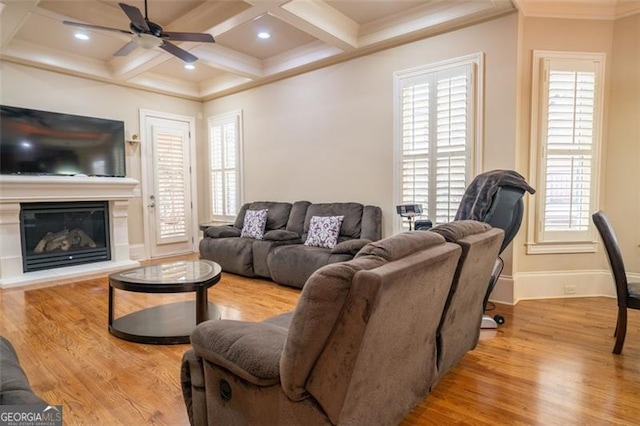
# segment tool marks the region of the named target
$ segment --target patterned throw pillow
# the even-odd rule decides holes
[[[267,220],[267,215],[268,209],[263,209],[261,210],[247,210],[245,216],[241,233],[241,238],[252,238],[262,240],[263,238]]]
[[[308,235],[304,244],[308,246],[312,246],[326,248],[332,248],[336,245],[344,216],[312,216],[309,227]]]

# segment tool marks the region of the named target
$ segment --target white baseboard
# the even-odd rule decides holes
[[[130,258],[133,260],[146,260],[146,257],[144,244],[134,244],[136,245],[131,245],[129,246],[129,250]]]
[[[500,303],[512,305],[514,300],[514,282],[513,277],[509,276],[500,276],[490,296],[490,301]]]
[[[607,270],[584,270],[580,271],[552,271],[516,273],[514,277],[506,276],[501,276],[490,297],[490,301],[513,305],[522,300],[586,297],[616,297],[615,285],[611,273]],[[627,274],[629,281],[640,282],[640,273]]]

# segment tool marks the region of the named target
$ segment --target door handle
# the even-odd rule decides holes
[[[148,207],[151,208],[155,207],[155,203],[151,202],[153,203],[148,204]]]

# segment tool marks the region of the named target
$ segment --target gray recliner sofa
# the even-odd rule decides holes
[[[407,232],[368,244],[350,261],[327,265],[312,274],[303,288],[295,310],[257,323],[229,320],[213,320],[200,323],[191,335],[192,348],[183,355],[181,378],[184,398],[191,425],[231,424],[235,425],[398,424],[407,413],[428,394],[442,376],[469,350],[474,348],[478,341],[484,294],[504,233],[481,222],[459,221],[434,228],[433,232]]]
[[[396,424],[425,396],[436,379],[436,332],[460,254],[460,247],[431,232],[407,232],[366,246],[350,261],[327,265],[315,272],[305,284],[294,312],[278,316],[259,323],[228,320],[205,321],[197,326],[191,336],[192,348],[184,354],[182,365],[182,387],[191,425],[245,425]]]
[[[313,272],[327,264],[350,260],[366,244],[380,239],[382,232],[382,213],[380,208],[375,206],[366,206],[356,202],[336,203],[313,203],[306,201],[298,201],[294,203],[263,201],[244,204],[232,225],[208,227],[205,231],[199,247],[201,258],[218,262],[224,271],[250,277],[258,276],[272,279],[278,283],[301,288]],[[336,245],[332,248],[313,247],[304,245],[309,231],[310,221],[313,216],[344,216]],[[268,209],[264,236],[262,240],[240,237],[247,210],[261,210]]]
[[[49,405],[33,392],[31,388],[27,377],[21,366],[15,349],[11,343],[4,337],[0,335],[0,405],[23,405],[40,404]]]

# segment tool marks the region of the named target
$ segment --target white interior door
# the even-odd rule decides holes
[[[145,116],[146,138],[150,141],[151,152],[151,161],[147,164],[146,211],[147,234],[151,257],[160,257],[193,252],[193,218],[191,174],[190,129],[191,124],[187,121],[163,117]]]

